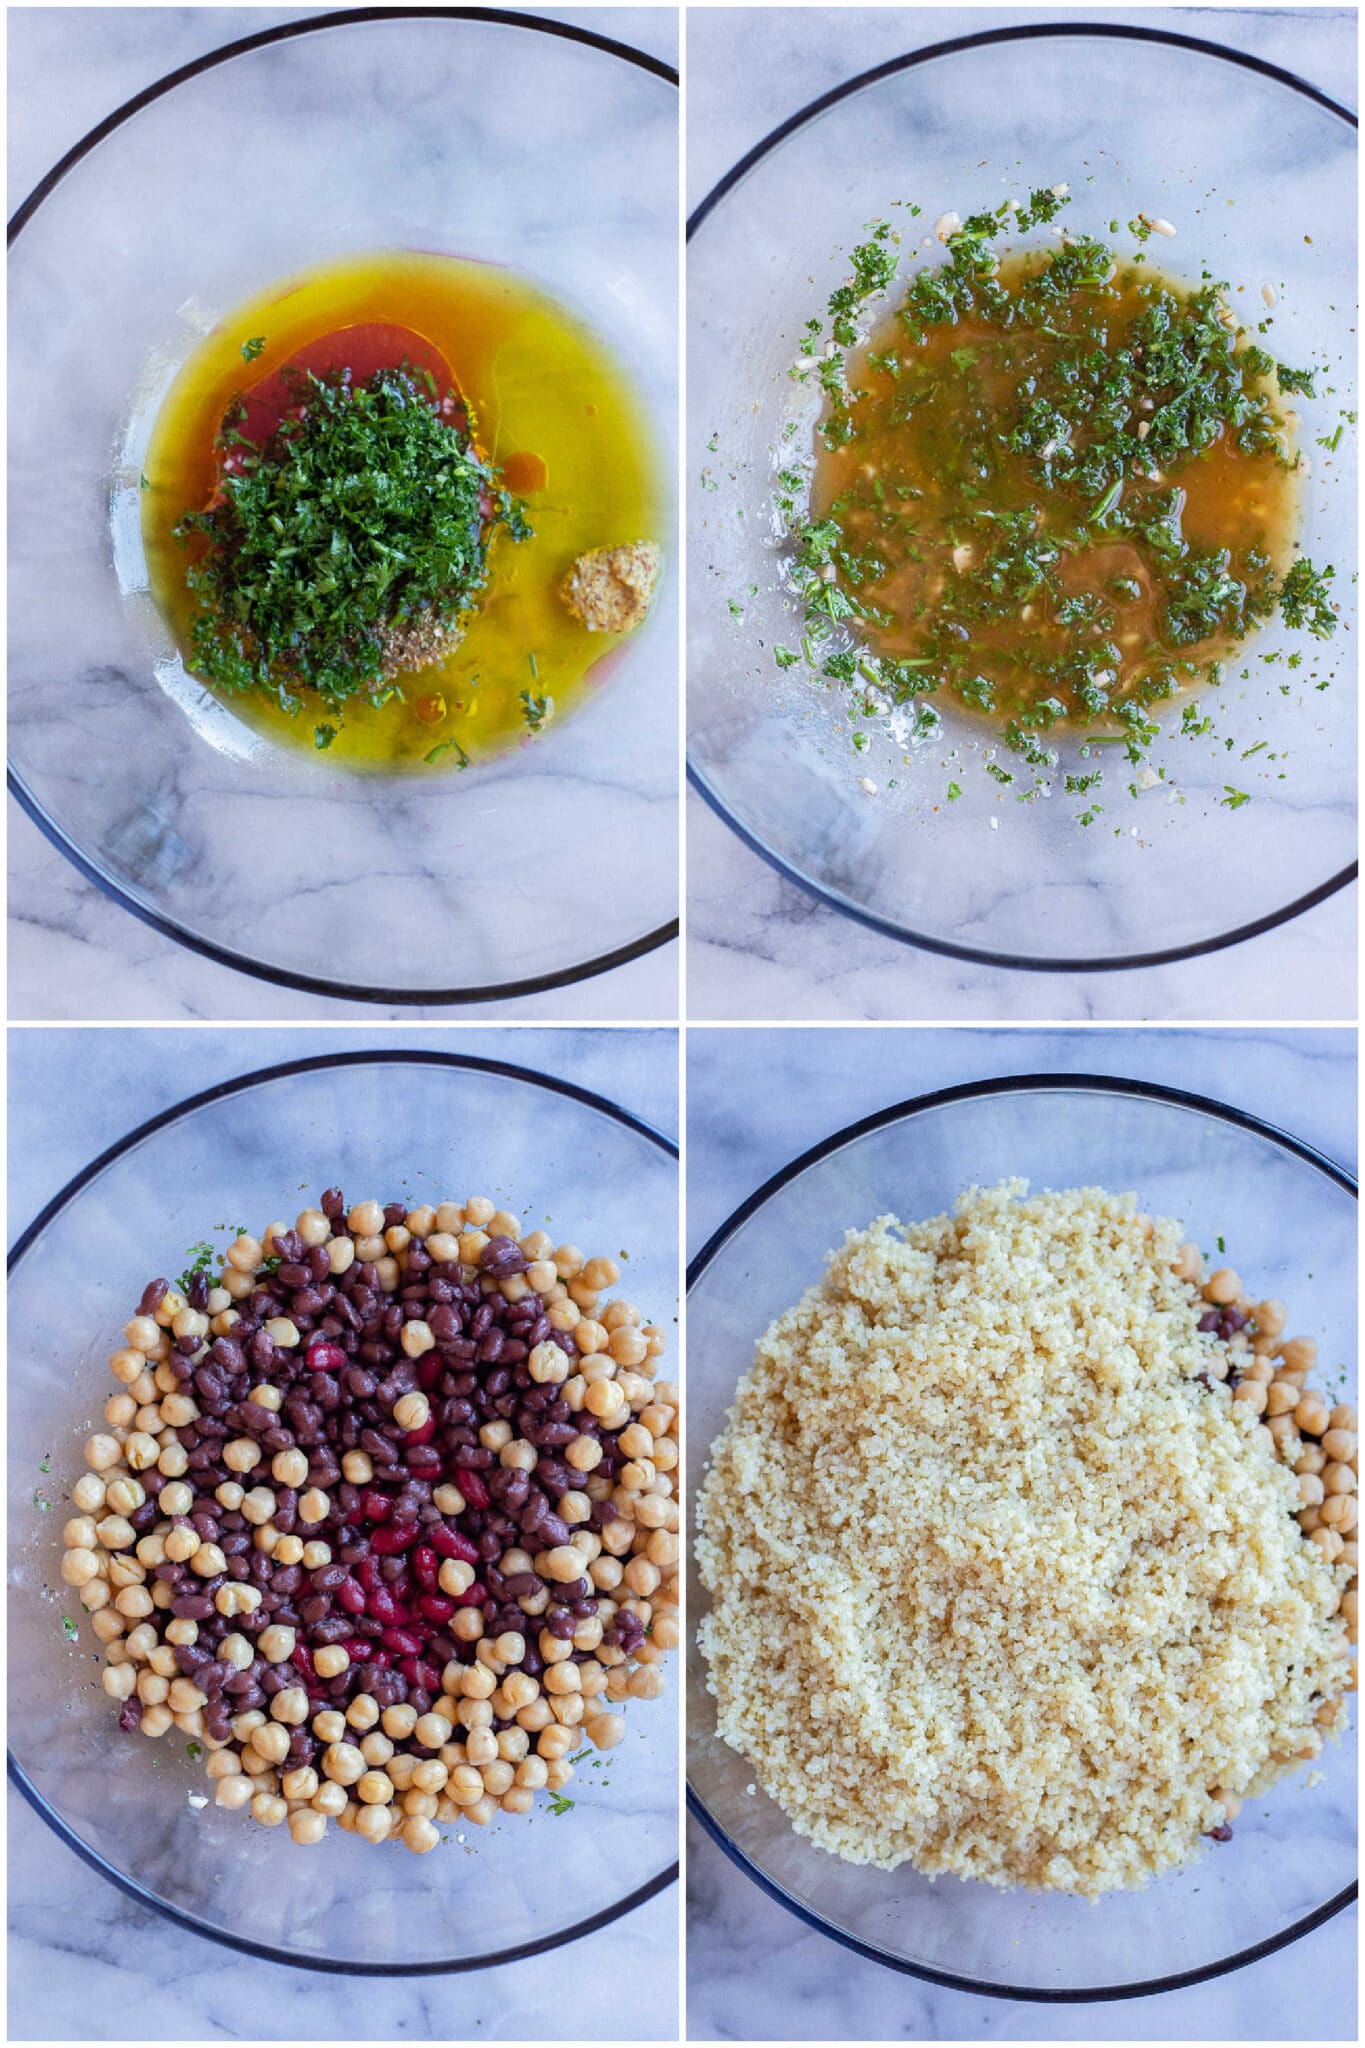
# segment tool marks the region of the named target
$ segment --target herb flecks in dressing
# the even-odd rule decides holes
[[[1030,767],[1049,773],[1059,760],[1048,733],[1118,740],[1134,765],[1160,732],[1157,709],[1220,674],[1220,664],[1271,616],[1324,639],[1334,629],[1330,576],[1294,554],[1299,459],[1279,395],[1313,392],[1311,373],[1280,364],[1241,334],[1220,283],[1181,284],[1080,235],[1042,252],[996,254],[994,239],[1048,222],[1066,202],[1065,187],[1036,192],[1026,207],[938,222],[949,261],[911,276],[900,305],[861,340],[860,317],[894,278],[897,236],[882,222],[852,257],[852,277],[829,300],[831,345],[813,320],[793,375],[825,391],[807,517],[799,507],[806,480],[795,467],[780,472],[777,508],[791,538],[791,579],[804,612],[803,653],[827,680],[851,686],[856,717],[896,716],[896,731],[924,739],[938,731],[940,706],[980,715]],[[1100,775],[1066,780],[1077,794]],[[779,667],[797,657],[778,647]]]

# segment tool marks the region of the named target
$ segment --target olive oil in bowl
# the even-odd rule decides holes
[[[174,533],[184,514],[209,504],[219,480],[219,434],[241,392],[292,360],[319,336],[372,323],[393,323],[426,338],[446,361],[471,412],[472,434],[508,491],[523,502],[530,536],[519,541],[499,530],[490,541],[486,582],[460,640],[436,663],[397,677],[384,703],[349,702],[324,755],[329,765],[430,774],[500,752],[566,716],[604,674],[619,643],[586,632],[558,598],[559,584],[576,559],[587,551],[648,538],[658,532],[664,498],[649,425],[622,369],[596,335],[531,282],[501,267],[425,252],[381,251],[333,262],[279,283],[220,321],[183,366],[157,415],[146,460],[141,523],[151,588],[189,668],[196,599],[185,578],[193,553]],[[294,714],[259,692],[215,691],[252,729],[283,744],[313,753],[322,712],[315,697]]]

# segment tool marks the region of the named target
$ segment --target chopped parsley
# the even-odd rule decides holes
[[[469,764],[469,758],[459,741],[452,737],[439,742],[423,756],[424,764],[433,765],[448,753],[453,751],[457,757],[457,768],[462,772]]]
[[[301,692],[312,692],[334,717],[356,700],[380,704],[391,692],[391,674],[411,663],[412,637],[456,627],[475,605],[487,582],[489,547],[498,529],[519,540],[530,532],[521,509],[476,452],[469,434],[444,421],[406,370],[383,370],[354,388],[346,375],[297,376],[298,402],[262,449],[248,442],[232,424],[219,440],[241,454],[241,467],[221,478],[220,502],[181,517],[175,536],[195,549],[185,575],[197,603],[190,634],[191,667],[204,681],[230,692],[258,691],[294,714],[302,708]]]
[[[266,340],[264,336],[251,337],[241,346],[241,355],[244,362],[250,363],[256,360],[263,352],[266,345]]]
[[[187,1266],[180,1275],[179,1284],[182,1292],[186,1290],[195,1277],[209,1273],[217,1261],[214,1247],[205,1240],[190,1246],[187,1253]]]
[[[1329,587],[1335,574],[1331,565],[1319,573],[1306,557],[1301,557],[1289,570],[1282,583],[1279,596],[1281,614],[1286,624],[1293,628],[1304,628],[1317,638],[1328,638],[1335,631],[1336,615],[1329,598]]]
[[[1336,626],[1326,572],[1300,560],[1280,574],[1276,537],[1292,503],[1286,479],[1298,464],[1275,392],[1313,395],[1313,373],[1281,365],[1237,326],[1228,287],[1208,276],[1191,288],[1081,232],[1002,263],[994,241],[1052,223],[1071,200],[1061,184],[938,227],[948,260],[928,260],[909,276],[894,314],[865,342],[864,316],[897,275],[896,237],[887,222],[870,224],[821,320],[808,320],[794,375],[823,395],[814,478],[790,462],[778,471],[774,499],[802,628],[800,648],[773,646],[780,670],[803,660],[823,680],[852,689],[849,745],[866,753],[879,719],[901,747],[938,736],[937,696],[991,720],[999,739],[1036,773],[1021,802],[1047,791],[1060,760],[1053,734],[1120,746],[1134,768],[1161,735],[1167,709],[1185,737],[1211,735],[1213,723],[1187,700],[1192,685],[1218,683],[1228,653],[1279,613],[1287,625],[1326,638]],[[1168,226],[1141,213],[1128,226],[1139,244]],[[1208,539],[1210,503],[1220,508],[1216,542]],[[1250,798],[1228,790],[1227,808]]]

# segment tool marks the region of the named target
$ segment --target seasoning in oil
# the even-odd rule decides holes
[[[219,324],[181,371],[156,420],[147,462],[142,522],[152,588],[173,627],[188,668],[257,729],[356,765],[455,767],[541,730],[605,674],[611,656],[558,601],[560,581],[591,548],[629,545],[656,526],[662,509],[650,433],[619,367],[588,329],[529,283],[496,266],[401,250],[342,260],[284,282]]]
[[[793,577],[804,611],[806,653],[828,679],[856,687],[863,716],[908,710],[919,735],[938,729],[937,702],[988,718],[1008,745],[1040,769],[1057,765],[1050,730],[1119,734],[1134,761],[1160,730],[1152,710],[1217,673],[1217,665],[1275,613],[1323,638],[1334,628],[1329,579],[1294,551],[1299,461],[1281,395],[1313,392],[1310,374],[1284,368],[1240,332],[1219,283],[1183,284],[1088,237],[1066,238],[1048,251],[997,255],[992,239],[1048,221],[1065,201],[1064,187],[1036,192],[1027,206],[938,223],[950,260],[911,277],[900,306],[858,347],[857,314],[892,282],[895,238],[884,224],[854,256],[854,278],[830,300],[836,350],[803,358],[800,374],[816,370],[827,393],[806,518],[795,517],[800,474],[785,472],[780,506],[794,532]],[[1138,218],[1138,239],[1168,227]]]

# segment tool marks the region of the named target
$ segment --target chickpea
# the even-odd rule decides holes
[[[365,1771],[365,1760],[358,1747],[348,1742],[334,1742],[322,1753],[321,1766],[323,1774],[337,1784],[347,1786],[356,1783]]]
[[[1308,1337],[1298,1337],[1283,1344],[1280,1355],[1285,1369],[1291,1372],[1307,1372],[1317,1363],[1318,1349],[1316,1340]]]
[[[270,1707],[271,1717],[288,1725],[301,1726],[308,1720],[309,1706],[307,1692],[301,1687],[287,1687],[273,1697]]]
[[[436,1340],[427,1323],[419,1319],[404,1324],[400,1340],[401,1346],[406,1356],[412,1359],[420,1357],[434,1348]],[[422,1410],[427,1411],[428,1405],[425,1395],[415,1393],[403,1397],[395,1408],[395,1419],[402,1420],[397,1411],[407,1403],[420,1402]],[[402,1423],[405,1428],[419,1428],[426,1418],[425,1411],[418,1423]]]
[[[356,1797],[368,1806],[386,1806],[393,1797],[393,1781],[386,1772],[362,1772],[362,1776],[356,1779]]]
[[[439,1831],[428,1817],[410,1816],[402,1824],[401,1837],[404,1846],[415,1853],[424,1854],[435,1848],[440,1838]]]
[[[60,1569],[62,1580],[72,1587],[80,1587],[99,1576],[102,1562],[91,1548],[81,1545],[68,1550],[63,1557]]]
[[[295,1447],[276,1454],[272,1460],[271,1474],[281,1486],[297,1488],[304,1484],[308,1475],[308,1460],[302,1451]]]
[[[73,1488],[72,1497],[73,1503],[82,1514],[94,1515],[105,1503],[108,1484],[98,1471],[90,1470],[80,1477]]]
[[[351,1728],[366,1732],[378,1723],[380,1711],[376,1702],[369,1694],[360,1693],[355,1695],[346,1710],[346,1718]]]
[[[567,1354],[551,1341],[547,1340],[534,1347],[527,1361],[527,1368],[532,1379],[539,1384],[561,1384],[569,1378],[570,1362]]]
[[[1202,1281],[1203,1269],[1202,1255],[1194,1242],[1186,1241],[1179,1246],[1173,1269],[1178,1277],[1191,1284],[1197,1284]]]
[[[400,1397],[393,1408],[393,1419],[405,1430],[416,1430],[422,1428],[430,1418],[430,1404],[426,1393],[414,1391]],[[426,1327],[408,1323],[406,1331]]]
[[[326,1833],[328,1822],[325,1814],[315,1811],[310,1807],[295,1812],[289,1817],[288,1828],[293,1841],[300,1846],[312,1846],[322,1841]]]
[[[1313,1393],[1306,1393],[1295,1408],[1295,1418],[1298,1428],[1304,1435],[1320,1437],[1330,1425],[1330,1411],[1320,1395]]]
[[[334,1781],[322,1782],[310,1803],[313,1810],[330,1818],[339,1818],[345,1811],[348,1804],[348,1794],[345,1786]]]
[[[362,1807],[355,1820],[355,1832],[372,1845],[376,1845],[388,1839],[394,1827],[394,1819],[388,1805],[372,1804]]]
[[[271,1766],[279,1766],[285,1762],[290,1747],[290,1736],[285,1725],[277,1721],[268,1721],[252,1731],[248,1739],[250,1747]]]

